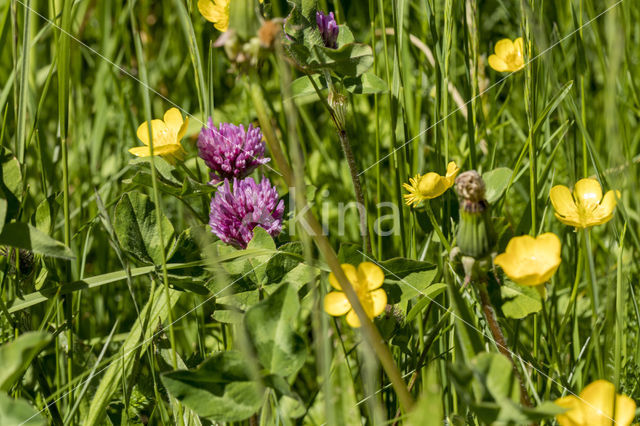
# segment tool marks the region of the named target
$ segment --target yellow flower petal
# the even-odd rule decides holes
[[[496,43],[495,48],[495,52],[497,56],[501,58],[505,58],[509,55],[515,52],[515,47],[513,42],[509,39],[502,39]]]
[[[573,199],[572,195],[570,191],[566,186],[561,185],[557,185],[552,187],[549,195],[552,204],[556,213],[562,216],[567,217],[573,216],[577,215],[577,207]]]
[[[171,145],[154,146],[154,155],[164,156],[169,155],[175,155],[180,157],[182,148],[180,145],[170,144]],[[140,147],[136,147],[129,149],[129,152],[134,155],[141,157],[147,157],[151,155],[151,149],[147,146]]]
[[[184,120],[184,121],[178,131],[177,138],[178,141],[181,141],[184,137],[186,133],[188,126],[189,122],[189,118],[187,116]]]
[[[351,308],[351,306],[346,296],[343,292],[331,292],[325,295],[324,302],[324,309],[329,315],[336,316],[341,316],[346,314]]]
[[[584,209],[592,210],[598,206],[602,198],[602,189],[600,184],[596,179],[586,178],[578,181],[575,185],[573,193],[577,205],[581,205]]]
[[[617,203],[617,197],[620,196],[618,191],[609,190],[604,196],[599,206],[594,210],[593,214],[594,224],[602,224],[607,222],[613,217],[613,213]]]
[[[387,305],[387,295],[384,289],[380,288],[370,292],[369,295],[371,299],[372,305],[372,311],[371,313],[372,317],[376,317],[383,313]]]
[[[151,155],[149,146],[141,146],[143,147],[138,147],[130,148],[129,151],[132,154],[136,156],[143,157],[147,157]]]
[[[522,38],[518,38],[513,41],[506,39],[500,40],[495,46],[495,55],[492,55],[488,58],[489,64],[492,68],[499,72],[514,72],[524,68],[524,43]]]
[[[555,211],[555,215],[562,223],[579,228],[585,228],[605,223],[611,219],[619,196],[619,191],[609,191],[603,198],[601,184],[596,179],[586,178],[578,181],[575,186],[572,195],[567,187],[562,185],[554,186],[550,192],[550,198]]]
[[[495,70],[495,71],[502,72],[508,71],[508,67],[506,63],[501,58],[494,54],[493,54],[489,56],[488,60],[489,66]]]
[[[171,108],[165,112],[164,117],[164,122],[167,127],[168,131],[173,134],[177,135],[182,126],[184,121],[180,112],[177,108]]]
[[[151,120],[151,134],[149,131],[148,121],[143,123],[137,128],[136,135],[146,147],[137,147],[129,150],[133,155],[146,157],[151,155],[151,151],[150,142],[153,141],[153,154],[161,156],[171,163],[183,160],[186,154],[180,142],[180,140],[184,134],[188,120],[183,121],[180,111],[174,107],[164,113],[164,121],[157,119]]]
[[[424,175],[416,175],[414,178],[410,178],[410,184],[403,184],[403,187],[410,193],[404,195],[406,204],[410,206],[417,204],[423,201],[435,198],[441,195],[454,184],[455,178],[459,171],[459,167],[453,162],[448,162],[446,175],[442,176],[434,172],[430,172]]]
[[[215,28],[222,32],[228,31],[229,19],[229,0],[198,0],[198,9],[205,19],[213,23]]]
[[[371,291],[376,289],[382,286],[385,277],[384,273],[380,267],[374,263],[370,262],[363,262],[358,266],[357,270],[358,280],[363,290]]]
[[[514,46],[515,50],[519,53],[520,56],[524,57],[524,41],[522,37],[519,37],[514,40]]]
[[[599,424],[603,421],[609,420],[608,425],[613,417],[613,410],[616,396],[615,387],[612,383],[604,380],[597,380],[584,388],[580,394],[580,397],[583,401],[583,410],[587,418],[594,424]]]
[[[167,133],[168,130],[166,125],[163,121],[158,119],[151,120],[152,131],[151,129],[153,140],[154,146],[163,144],[161,140],[164,139],[163,135]],[[145,121],[138,127],[137,132],[137,136],[142,142],[144,144],[148,146],[150,142],[150,138],[148,128],[148,123]]]
[[[614,423],[621,426],[629,426],[635,417],[636,404],[632,399],[624,395],[616,394],[615,385],[605,380],[597,380],[584,388],[579,397],[569,396],[558,399],[554,403],[569,410],[555,417],[561,426],[608,426]]]
[[[452,161],[448,163],[447,167],[446,176],[447,178],[451,178],[451,177],[455,178],[458,173],[460,169],[456,164],[456,163]]]
[[[538,246],[537,249],[538,251],[544,259],[555,259],[561,256],[561,242],[559,238],[554,233],[548,232],[540,235],[535,239]]]
[[[341,266],[347,278],[352,285],[357,291],[358,281],[358,277],[356,269],[353,265],[347,264],[342,264]],[[329,277],[329,281],[332,287],[338,290],[343,290],[339,283],[337,279],[333,273],[330,273]]]
[[[552,233],[545,233],[536,238],[526,235],[512,238],[509,242],[504,253],[502,253],[494,258],[494,263],[502,268],[504,272],[510,279],[519,284],[529,286],[538,286],[548,281],[558,268],[561,262],[561,243],[558,237]]]
[[[346,320],[349,325],[354,328],[359,328],[361,325],[360,321],[357,315],[353,309],[347,313]]]
[[[632,399],[625,395],[618,395],[616,399],[615,410],[615,420],[617,425],[626,426],[630,425],[635,417],[636,403]]]
[[[577,426],[585,424],[584,414],[582,410],[582,402],[576,397],[572,395],[560,398],[555,401],[555,404],[568,410],[565,413],[555,416],[560,426]]]

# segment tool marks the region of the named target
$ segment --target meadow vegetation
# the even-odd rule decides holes
[[[638,418],[635,400],[640,401],[640,205],[638,197],[640,150],[640,4],[633,0],[0,0],[0,425],[211,425],[385,425],[630,425]]]

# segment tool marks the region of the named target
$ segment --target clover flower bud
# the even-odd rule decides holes
[[[325,47],[333,49],[337,49],[338,45],[337,41],[339,33],[339,28],[335,19],[334,13],[332,11],[327,15],[320,11],[316,12],[316,21],[317,25],[322,37],[323,41]]]

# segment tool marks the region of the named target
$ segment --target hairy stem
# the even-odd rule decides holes
[[[532,407],[532,404],[525,386],[519,371],[513,359],[511,351],[508,348],[505,337],[499,324],[488,293],[486,287],[486,283],[480,283],[476,286],[479,290],[482,308],[492,334],[494,340],[500,352],[510,360],[512,364],[514,373],[520,385],[520,394],[521,404],[527,407]]]
[[[372,251],[370,237],[368,231],[367,216],[364,193],[359,177],[357,167],[351,146],[347,134],[345,130],[340,130],[339,134],[341,145],[348,163],[357,203],[357,207],[360,220],[360,230],[364,243],[366,254],[372,254]]]

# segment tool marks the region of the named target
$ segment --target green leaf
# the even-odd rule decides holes
[[[22,176],[19,162],[15,156],[10,151],[5,148],[1,148],[0,155],[0,187],[7,202],[6,218],[13,219],[19,210],[23,184]]]
[[[377,94],[386,93],[388,89],[387,83],[372,72],[370,71],[356,77],[351,77],[344,79],[343,83],[345,87],[345,89],[351,93],[358,94]]]
[[[200,416],[215,422],[230,422],[244,420],[256,413],[262,403],[262,394],[260,385],[249,377],[250,367],[241,353],[234,351],[228,351],[215,354],[204,362],[195,370],[181,370],[163,374],[161,380],[171,395],[190,408]]]
[[[566,410],[550,402],[546,402],[535,408],[523,407],[520,403],[520,389],[519,384],[513,373],[513,366],[510,360],[501,354],[493,352],[481,352],[467,364],[459,363],[449,368],[452,380],[458,390],[459,394],[481,421],[480,424],[527,424],[552,417]]]
[[[347,25],[339,25],[339,29],[337,41],[338,46],[340,46],[351,43],[354,43],[355,41],[353,34],[350,29]]]
[[[510,360],[500,353],[484,352],[477,355],[471,362],[471,366],[477,378],[485,386],[486,390],[496,402],[501,403],[506,399],[510,399],[515,402],[519,402],[520,396],[520,391],[519,386],[513,375],[513,366]]]
[[[38,206],[34,215],[33,222],[31,222],[35,224],[36,228],[46,234],[50,234],[54,230],[53,225],[57,204],[54,196],[52,195],[41,202]]]
[[[0,425],[7,426],[21,425],[34,426],[46,425],[47,423],[44,417],[40,415],[40,412],[30,405],[29,402],[23,399],[14,399],[7,395],[0,392]]]
[[[534,135],[537,133],[543,123],[546,121],[549,116],[558,106],[570,92],[573,85],[573,81],[569,81],[562,86],[560,90],[549,102],[545,107],[538,117],[537,121],[534,124],[531,134]]]
[[[326,80],[319,74],[318,74],[308,76],[306,75],[298,78],[291,83],[289,88],[292,98],[296,98],[306,96],[316,96],[317,93],[310,79],[313,79],[314,82],[320,90],[326,89]]]
[[[448,280],[448,291],[451,304],[454,308],[456,323],[455,329],[462,355],[460,361],[468,361],[474,357],[478,353],[482,351],[484,346],[479,335],[480,333],[477,324],[477,318],[473,313],[466,300],[462,296],[463,289],[452,281],[454,280]]]
[[[413,273],[408,275],[404,278],[397,281],[393,280],[394,275],[388,274],[386,269],[382,268],[385,272],[386,282],[385,280],[384,288],[387,293],[388,299],[388,304],[399,304],[400,309],[404,312],[407,312],[408,302],[415,297],[424,293],[429,285],[431,284],[436,275],[437,270],[431,270]]]
[[[432,263],[399,257],[386,260],[379,263],[385,273],[386,278],[393,280],[397,280],[403,278],[412,273],[433,270],[437,267]]]
[[[253,231],[254,234],[252,239],[247,246],[247,249],[263,249],[271,251],[276,251],[276,245],[271,236],[261,226],[256,226]],[[263,256],[257,256],[249,258],[249,262],[254,275],[256,278],[256,284],[261,285],[266,284],[267,268],[271,255],[268,254]]]
[[[112,272],[69,283],[65,283],[59,286],[46,288],[26,295],[16,300],[14,304],[8,309],[10,313],[16,312],[46,301],[52,298],[78,291],[100,287],[105,285],[127,279],[127,271],[121,270],[122,271]],[[148,274],[156,270],[155,266],[145,266],[132,269],[129,273],[129,277],[134,277]],[[203,265],[206,261],[198,261],[186,264],[168,264],[166,269],[170,270],[189,268]]]
[[[509,280],[505,280],[504,284],[500,289],[501,295],[503,299],[503,303],[501,307],[503,313],[507,318],[520,319],[524,318],[530,314],[539,312],[542,308],[542,302],[540,292],[534,287],[526,286],[522,286]]]
[[[162,263],[163,252],[172,242],[174,234],[174,229],[170,221],[163,214],[161,220],[162,232],[164,241],[160,240],[157,223],[156,207],[149,197],[135,191],[124,194],[116,205],[114,227],[117,237],[123,249],[140,262],[158,264]]]
[[[425,296],[419,300],[412,308],[409,312],[406,317],[406,322],[409,323],[433,301],[433,299],[445,291],[447,285],[443,283],[436,283],[430,285],[420,294]]]
[[[267,283],[277,283],[281,281],[283,277],[301,263],[303,259],[303,246],[301,242],[291,242],[283,245],[278,249],[278,253],[269,260],[266,269]]]
[[[51,336],[44,332],[29,332],[19,336],[18,338],[10,342],[0,346],[0,364],[2,367],[0,370],[0,391],[8,391],[23,374],[37,355],[51,340]],[[0,424],[6,424],[1,422]]]
[[[337,49],[332,49],[319,45],[315,45],[311,48],[309,58],[306,64],[310,70],[316,70],[329,69],[341,76],[357,77],[369,70],[373,64],[373,53],[370,45],[356,43],[352,43],[341,46]]]
[[[300,307],[297,291],[293,286],[284,283],[271,295],[266,299],[250,308],[245,315],[245,323],[251,340],[255,346],[257,357],[265,368],[272,373],[287,377],[296,373],[304,364],[307,354],[306,345],[302,337],[295,333],[293,326],[296,321]]]
[[[172,290],[166,293],[164,287],[160,286],[149,296],[149,300],[141,311],[140,315],[136,320],[119,350],[115,359],[111,362],[98,387],[91,402],[86,418],[83,424],[88,426],[105,424],[105,411],[113,396],[121,387],[121,379],[130,377],[139,357],[145,354],[146,349],[152,341],[159,323],[162,324],[169,316],[169,310],[176,304],[182,293]]]
[[[489,204],[492,204],[499,200],[504,193],[508,186],[513,172],[511,169],[505,167],[501,167],[488,172],[484,173],[482,177],[486,186],[486,199]]]
[[[318,30],[315,16],[317,9],[317,0],[288,0],[292,7],[291,11],[284,24],[284,28],[287,35],[301,43],[305,40],[315,39],[317,43],[323,43]],[[315,35],[311,37],[312,30],[315,30]]]
[[[75,259],[73,252],[62,243],[53,239],[29,224],[13,222],[5,225],[0,234],[0,245],[7,245],[12,247],[26,249],[42,255],[72,260]]]

